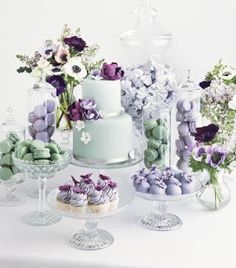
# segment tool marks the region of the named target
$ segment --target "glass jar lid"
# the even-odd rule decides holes
[[[0,132],[3,133],[15,132],[23,135],[24,136],[25,127],[17,122],[14,116],[14,111],[12,107],[8,107],[7,109],[7,113],[6,120],[1,126],[0,124]]]
[[[157,16],[157,10],[151,6],[150,1],[146,0],[147,1],[142,1],[141,5],[135,12],[137,16],[136,24],[133,28],[129,29],[122,34],[121,33],[120,39],[122,44],[131,50],[132,50],[133,54],[138,55],[144,60],[152,59],[160,59],[170,42],[172,38],[171,34],[164,31],[159,24]]]

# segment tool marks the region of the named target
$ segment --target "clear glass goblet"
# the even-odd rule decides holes
[[[16,158],[13,153],[13,160],[18,169],[31,175],[37,179],[38,191],[38,209],[30,212],[22,216],[22,221],[27,224],[35,226],[45,226],[53,224],[58,222],[62,218],[58,214],[52,211],[45,208],[46,203],[46,199],[47,179],[58,171],[62,170],[68,166],[71,158],[69,153],[66,152],[61,160],[48,164],[43,165],[41,164],[39,165],[33,162],[26,161]]]

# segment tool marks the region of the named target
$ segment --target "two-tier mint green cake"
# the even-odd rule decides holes
[[[126,114],[121,106],[121,89],[120,80],[106,80],[86,79],[82,85],[82,99],[94,99],[96,102],[96,109],[101,113],[101,118],[98,120],[82,122],[75,122],[73,132],[73,153],[75,159],[88,162],[114,163],[129,160],[129,154],[132,150],[132,120],[130,116]]]

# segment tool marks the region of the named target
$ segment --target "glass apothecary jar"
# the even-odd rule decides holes
[[[189,160],[192,150],[196,144],[194,136],[196,132],[196,128],[201,126],[202,122],[202,118],[200,112],[200,106],[201,90],[190,78],[190,72],[188,72],[187,80],[178,90],[176,96],[176,102],[172,109],[171,121],[171,149],[171,166],[183,171],[187,171],[189,170],[188,166]]]
[[[56,90],[47,83],[39,83],[34,85],[32,89],[29,90],[28,95],[29,108],[28,119],[28,127],[27,138],[42,140],[42,141],[47,142],[51,139],[55,131],[56,111]]]
[[[13,162],[12,155],[14,152],[18,142],[23,140],[25,135],[25,127],[19,124],[15,119],[13,115],[13,110],[10,106],[7,111],[7,118],[5,122],[0,126],[0,184],[4,187],[6,195],[0,198],[0,206],[18,206],[24,202],[24,198],[19,194],[15,192],[16,188],[16,185],[24,181],[24,174],[20,173],[16,166],[15,166]]]
[[[156,165],[161,169],[165,167],[170,165],[170,122],[171,116],[170,109],[165,106],[158,105],[151,103],[144,107],[142,120],[143,122],[143,133],[146,143],[144,154],[144,163],[147,168],[151,167],[152,165]]]

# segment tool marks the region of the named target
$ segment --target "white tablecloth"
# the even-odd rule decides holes
[[[37,200],[27,197],[27,202],[22,206],[11,208],[0,207],[0,268],[85,268],[90,267],[113,268],[152,268],[198,268],[202,267],[227,268],[235,268],[236,212],[235,196],[233,194],[231,203],[223,210],[216,212],[210,212],[203,209],[195,199],[176,203],[171,203],[169,207],[170,212],[174,212],[183,219],[184,224],[180,229],[169,232],[157,232],[148,230],[137,224],[137,219],[152,208],[151,202],[135,198],[134,202],[122,213],[99,222],[99,227],[111,232],[115,239],[115,243],[105,249],[97,251],[82,251],[69,247],[66,243],[68,237],[82,227],[82,221],[64,218],[59,223],[46,227],[34,227],[23,224],[19,217],[37,206]],[[49,181],[49,187],[54,188],[63,181],[68,180],[69,175],[79,175],[86,171],[80,168],[71,166],[59,173]],[[113,171],[113,175],[122,176],[126,179],[135,168],[117,171]],[[35,182],[29,179],[19,187],[22,192]],[[231,182],[232,194],[236,192],[235,185]]]

